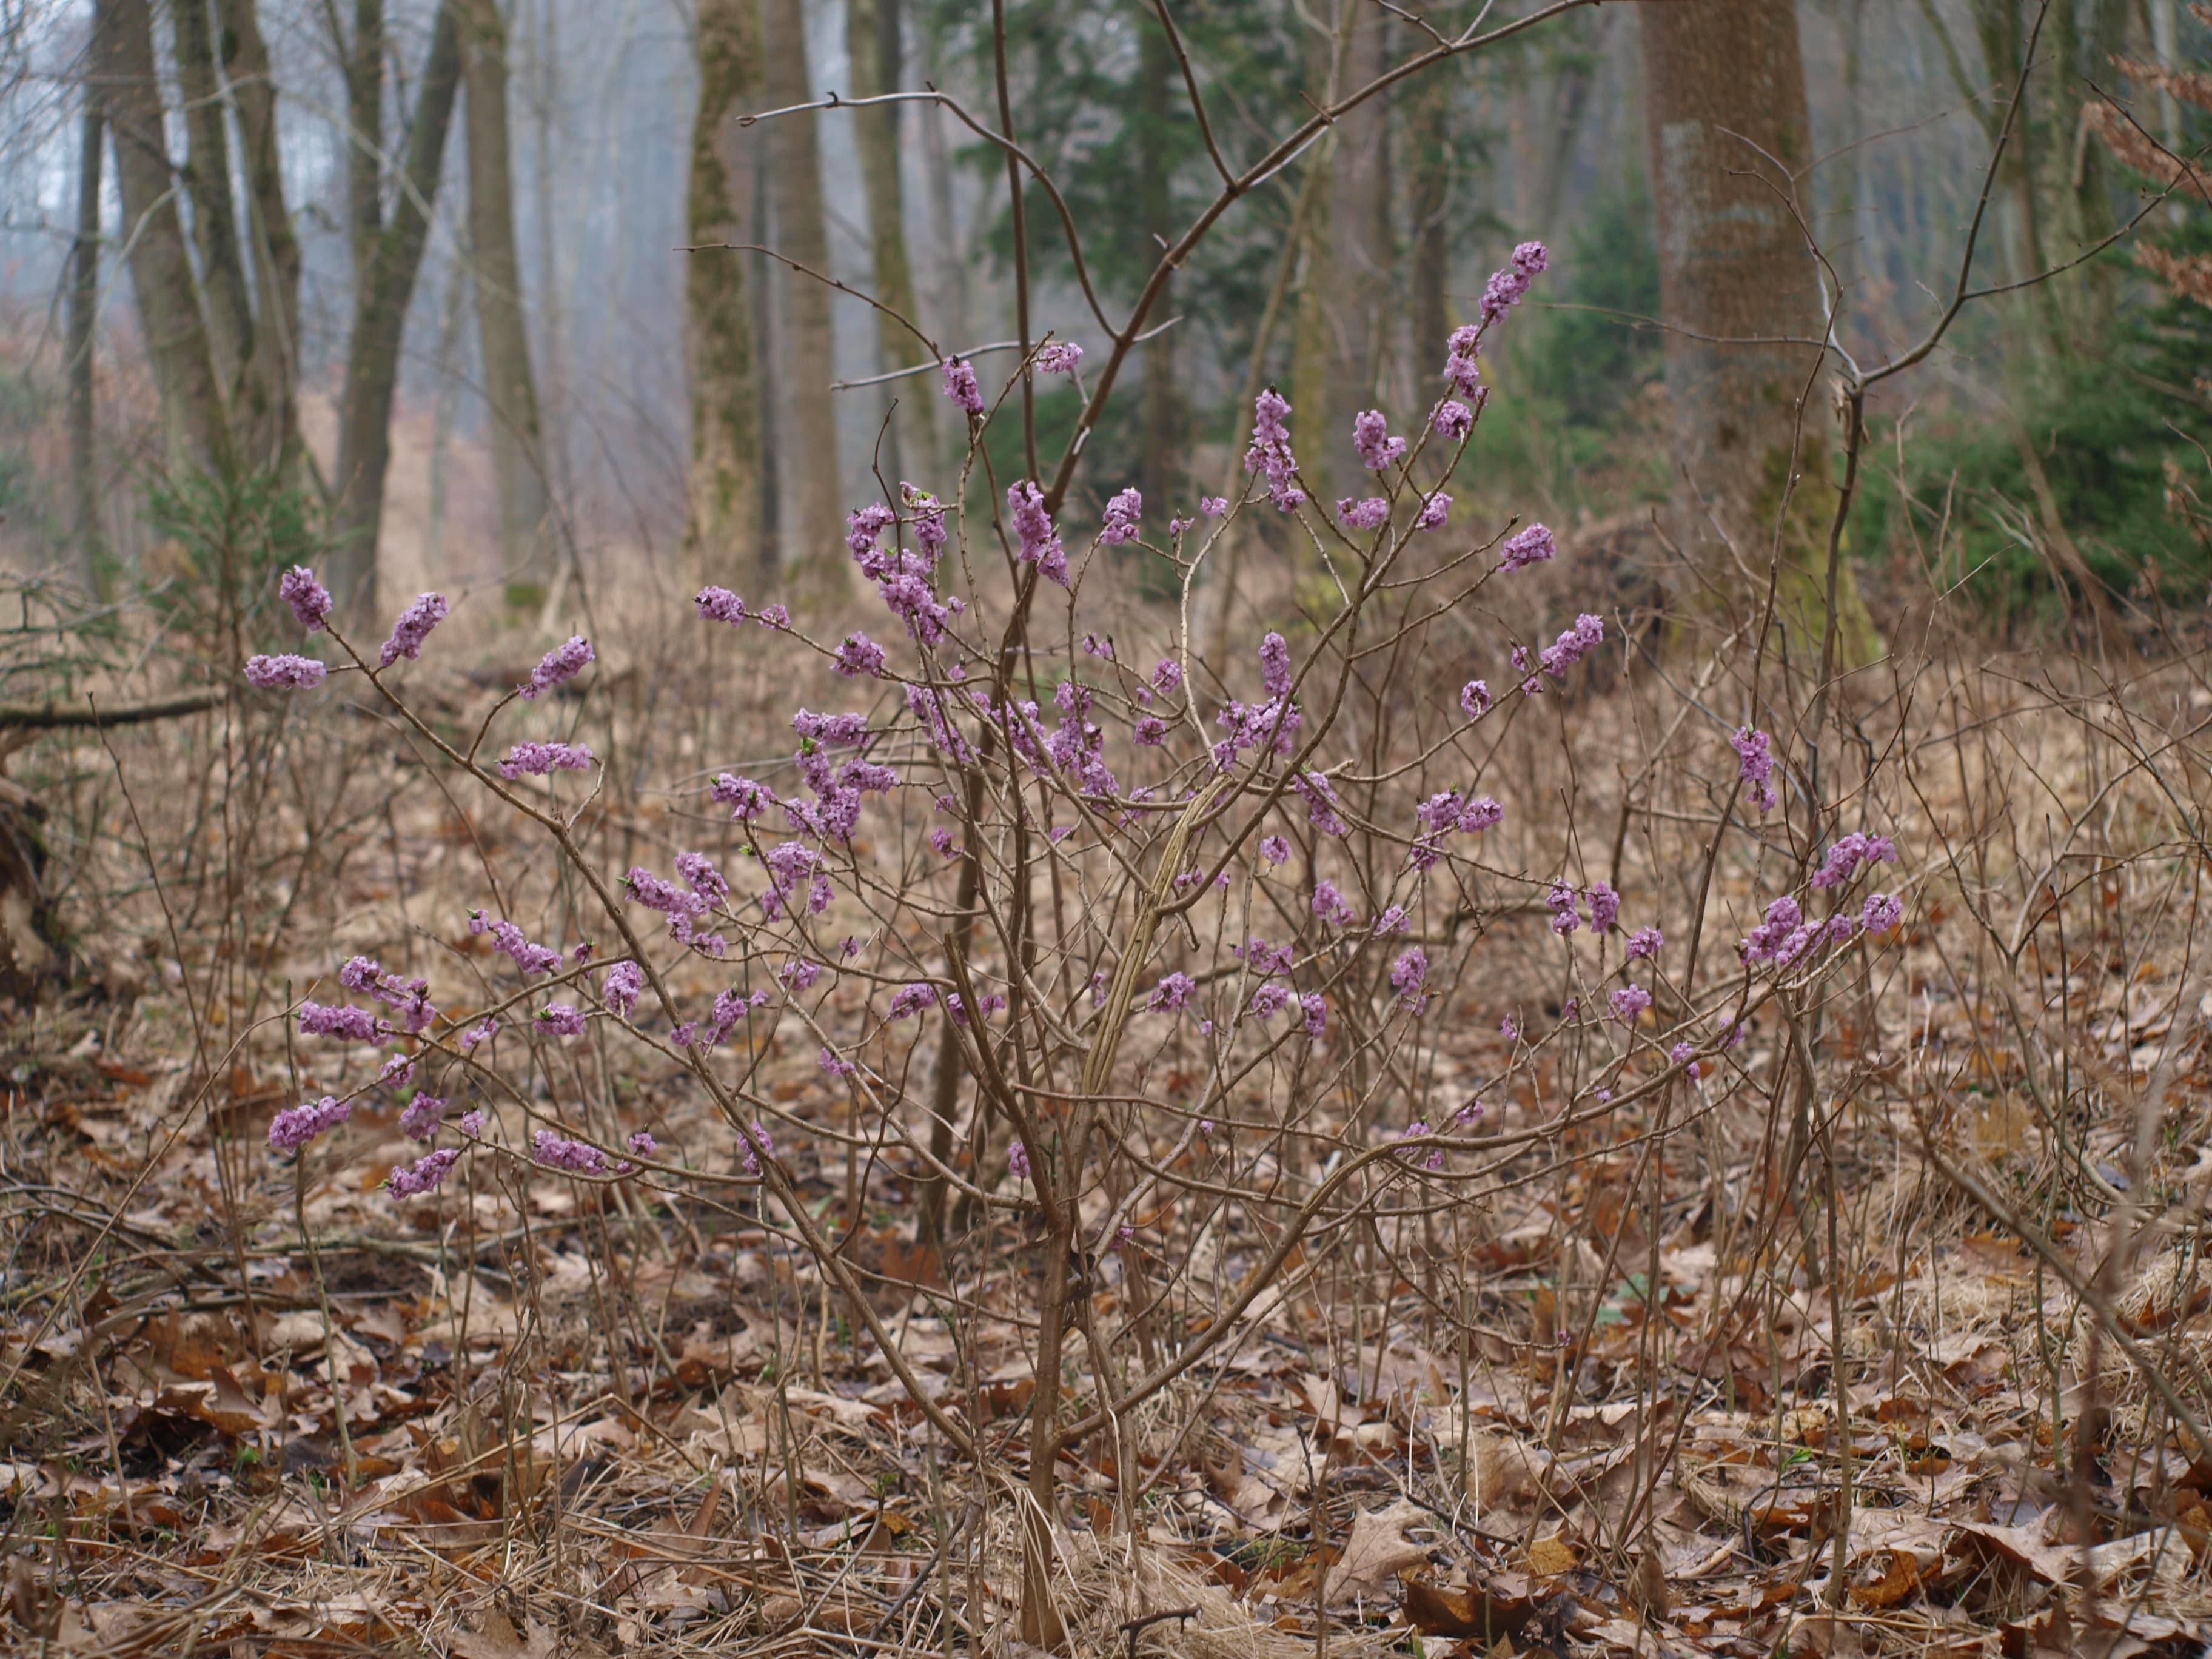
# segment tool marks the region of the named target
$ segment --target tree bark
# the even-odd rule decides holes
[[[276,94],[265,42],[259,28],[256,0],[218,0],[224,73],[237,106],[255,294],[254,351],[251,368],[258,424],[242,434],[251,453],[289,477],[304,453],[298,431],[299,305],[301,255],[284,197],[276,123]]]
[[[437,191],[462,67],[457,0],[445,0],[437,15],[423,70],[404,167],[404,188],[398,192],[390,224],[368,243],[357,289],[339,422],[339,441],[331,523],[334,544],[329,566],[333,595],[356,619],[374,607],[378,536],[390,453],[390,428],[405,319],[424,252],[429,222],[426,213]]]
[[[1836,497],[1826,462],[1830,428],[1819,344],[1825,325],[1814,264],[1792,208],[1789,173],[1810,160],[1810,131],[1795,10],[1762,0],[1703,0],[1641,9],[1651,179],[1657,210],[1665,361],[1677,471],[1680,533],[1705,580],[1683,595],[1688,606],[1711,608],[1710,596],[1733,595],[1739,617],[1757,608],[1772,551],[1781,557],[1780,607],[1785,627],[1817,655],[1824,625],[1826,538]],[[1846,667],[1869,661],[1880,647],[1846,562],[1838,587],[1838,662]],[[1748,571],[1760,591],[1746,593],[1741,571]]]
[[[1328,231],[1332,258],[1327,293],[1323,377],[1326,408],[1310,410],[1301,444],[1301,459],[1328,479],[1331,495],[1363,492],[1349,442],[1354,416],[1376,403],[1383,367],[1392,264],[1388,139],[1388,102],[1379,94],[1339,119]],[[1361,3],[1345,9],[1339,96],[1371,82],[1384,69],[1383,17],[1378,9]]]
[[[341,39],[332,41],[345,70],[351,143],[348,152],[346,200],[349,240],[357,284],[364,278],[382,223],[383,90],[386,43],[384,0],[356,0],[353,38],[349,43]],[[334,33],[337,27],[333,12],[331,26]]]
[[[470,233],[483,383],[492,414],[492,453],[501,512],[502,576],[508,603],[532,606],[540,602],[550,514],[539,416],[521,298],[514,223],[507,97],[508,64],[506,30],[497,0],[460,0],[465,94]]]
[[[832,604],[849,591],[848,565],[840,538],[840,471],[831,383],[836,375],[830,291],[821,282],[797,271],[784,277],[783,383],[793,499],[787,504],[783,562],[795,594],[805,604]],[[772,206],[780,252],[814,271],[828,275],[828,249],[817,126],[811,115],[773,122],[769,133]],[[775,83],[797,100],[811,96],[802,0],[761,0],[764,61]]]
[[[1153,262],[1159,246],[1174,240],[1167,130],[1175,67],[1170,40],[1156,16],[1147,9],[1139,20],[1139,63],[1135,99],[1139,245],[1131,269],[1143,272]],[[1186,412],[1176,372],[1177,341],[1183,330],[1169,328],[1145,344],[1142,412],[1137,476],[1143,501],[1155,516],[1173,510],[1185,485],[1183,461],[1187,448]],[[1172,315],[1172,278],[1158,295],[1148,320],[1156,326]],[[1143,567],[1153,588],[1171,578],[1170,568],[1148,560]]]
[[[726,585],[748,580],[763,565],[761,404],[752,295],[757,255],[702,252],[690,256],[685,273],[686,337],[692,424],[684,554],[689,580]],[[687,204],[688,239],[696,246],[754,240],[756,135],[737,128],[734,119],[761,82],[758,0],[700,0],[696,25],[699,98],[692,134]]]
[[[1420,76],[1411,89],[1405,107],[1409,234],[1408,319],[1411,383],[1419,398],[1438,391],[1446,341],[1451,325],[1448,297],[1449,232],[1446,214],[1450,176],[1451,107],[1455,78],[1441,67]],[[1407,418],[1426,412],[1426,404],[1407,412]]]
[[[88,590],[104,597],[107,585],[106,558],[100,514],[95,441],[94,324],[97,308],[105,118],[102,90],[96,79],[87,82],[82,116],[77,215],[69,265],[66,318],[67,373],[66,416],[73,537]]]
[[[904,227],[900,106],[856,109],[852,115],[867,204],[876,297],[883,305],[918,323],[917,303]],[[902,0],[847,0],[847,41],[854,97],[866,98],[896,90],[902,82],[903,48]],[[882,456],[886,476],[896,483],[908,467],[927,477],[936,461],[933,415],[941,403],[919,379],[895,382],[896,405]],[[884,372],[914,366],[927,360],[921,342],[890,316],[877,312],[879,367]]]
[[[245,368],[254,353],[254,325],[234,204],[227,114],[218,79],[208,0],[172,0],[173,39],[187,146],[180,180],[189,199],[210,347],[227,405],[240,417],[241,427],[257,424],[240,401],[246,390]],[[240,460],[250,465],[258,458],[241,453]]]
[[[160,404],[169,465],[175,471],[198,470],[228,476],[234,464],[224,403],[200,307],[195,276],[174,191],[147,0],[99,0],[94,15],[94,77],[103,83],[112,133],[132,283]]]

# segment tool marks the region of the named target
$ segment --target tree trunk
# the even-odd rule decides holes
[[[347,165],[347,205],[349,240],[356,283],[363,281],[382,223],[383,90],[386,43],[384,0],[356,0],[352,41],[335,38],[332,44],[345,68],[350,131]],[[333,11],[331,26],[335,35],[337,27]]]
[[[918,324],[918,311],[904,227],[901,152],[902,106],[887,106],[854,111],[854,130],[867,204],[876,297],[881,303]],[[847,40],[854,97],[866,98],[896,90],[901,83],[903,54],[902,0],[847,0]],[[921,377],[893,383],[896,406],[884,443],[884,471],[895,485],[908,467],[927,477],[935,465],[933,415],[942,402]],[[914,335],[890,317],[879,311],[876,314],[880,369],[886,372],[926,362],[927,353]]]
[[[690,256],[685,272],[686,334],[692,425],[684,555],[688,580],[728,585],[749,580],[762,565],[762,422],[751,293],[757,255],[701,252]],[[688,237],[696,246],[753,240],[756,135],[736,127],[735,118],[761,81],[757,0],[700,0],[696,27],[699,98],[692,136],[687,206]]]
[[[174,196],[147,0],[100,0],[94,13],[95,77],[104,84],[113,138],[132,283],[160,404],[169,465],[174,471],[194,469],[228,475],[234,463],[223,399],[202,314],[185,234]]]
[[[105,115],[100,86],[93,79],[85,88],[82,121],[76,224],[69,263],[66,322],[67,358],[67,428],[73,538],[88,590],[103,597],[107,586],[106,554],[102,535],[95,443],[94,323],[97,309]]]
[[[1447,67],[1422,75],[1411,89],[1404,108],[1410,240],[1408,313],[1410,380],[1419,406],[1406,412],[1407,421],[1424,413],[1441,389],[1440,371],[1451,325],[1447,290],[1450,236],[1447,211],[1450,174],[1451,104],[1455,81]]]
[[[831,385],[836,374],[830,291],[821,282],[797,271],[784,276],[783,373],[786,425],[791,441],[787,466],[793,489],[786,520],[784,563],[796,594],[806,604],[831,604],[849,591],[848,565],[840,538],[840,471]],[[811,115],[783,118],[769,125],[770,182],[776,240],[781,253],[815,272],[828,275],[828,250],[817,127]],[[761,0],[764,61],[774,83],[794,102],[811,96],[802,0]]]
[[[1139,245],[1131,269],[1143,272],[1152,264],[1161,246],[1175,240],[1167,140],[1174,62],[1170,40],[1149,9],[1140,15],[1134,117],[1137,125],[1137,199]],[[1145,347],[1143,397],[1136,481],[1149,512],[1160,516],[1176,508],[1185,488],[1183,460],[1187,451],[1186,414],[1177,375],[1177,342],[1185,331],[1176,327],[1156,335]],[[1142,565],[1146,591],[1161,598],[1176,590],[1171,569],[1149,559]],[[1172,316],[1172,279],[1159,290],[1148,320],[1155,326]]]
[[[391,223],[369,242],[356,295],[339,422],[338,461],[334,483],[331,585],[338,601],[357,619],[374,606],[377,544],[390,453],[390,428],[405,319],[428,239],[428,210],[439,189],[445,147],[462,70],[457,0],[445,0],[437,15],[423,70],[404,167],[404,186],[397,194]]]
[[[1790,205],[1790,169],[1810,161],[1809,126],[1795,10],[1762,0],[1700,0],[1700,3],[1641,9],[1652,185],[1657,209],[1665,360],[1678,477],[1680,532],[1713,593],[1735,593],[1738,616],[1756,611],[1771,550],[1782,558],[1781,605],[1785,626],[1817,656],[1823,625],[1826,532],[1836,498],[1826,465],[1829,428],[1820,348],[1824,323],[1814,262]],[[1845,667],[1866,662],[1880,648],[1847,563],[1838,581],[1838,661]],[[1809,343],[1739,345],[1732,341],[1786,337]],[[1761,587],[1746,593],[1738,562]]]
[[[216,74],[215,46],[206,0],[173,0],[173,39],[186,139],[186,157],[180,179],[189,200],[210,348],[227,406],[238,416],[240,429],[259,424],[240,402],[254,346],[254,326],[233,196],[227,113]],[[240,462],[254,465],[261,458],[241,452]]]
[[[219,0],[224,72],[237,104],[256,302],[252,404],[260,423],[240,433],[250,453],[289,477],[304,453],[298,432],[299,301],[301,256],[284,198],[276,120],[276,94],[255,0]]]
[[[1350,446],[1354,416],[1376,403],[1383,366],[1392,268],[1387,101],[1378,94],[1338,120],[1329,231],[1333,258],[1328,285],[1323,374],[1327,407],[1310,410],[1301,442],[1301,459],[1329,480],[1330,495],[1367,494]],[[1371,82],[1384,69],[1383,18],[1377,9],[1364,4],[1346,8],[1339,97]]]
[[[442,568],[448,519],[453,432],[459,414],[463,380],[459,369],[470,282],[469,266],[465,259],[455,258],[450,270],[438,342],[439,387],[434,406],[428,471],[428,496],[425,536],[425,560],[431,568]]]
[[[497,0],[460,0],[465,94],[470,231],[483,385],[491,410],[493,462],[501,511],[502,575],[507,603],[532,607],[541,602],[550,511],[538,406],[522,305],[514,224],[507,105],[508,64],[505,27]]]

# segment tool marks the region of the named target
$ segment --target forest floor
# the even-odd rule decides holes
[[[1913,805],[1914,918],[1830,1030],[1849,1085],[1820,1130],[1823,1158],[1793,1146],[1780,1088],[1716,1078],[1652,1156],[1644,1117],[1528,1135],[1476,1192],[1380,1227],[1354,1273],[1343,1256],[1293,1264],[1247,1337],[1062,1464],[1055,1590],[1081,1655],[2197,1654],[2212,1626],[2212,1283],[2196,1255],[2212,1188],[2212,1011],[2195,895],[2206,775],[2194,751],[2094,734],[2132,729],[2106,693],[2016,696],[1978,726],[1957,696],[1917,703],[1902,740],[1942,750],[1964,731],[2002,730],[1999,745]],[[348,951],[464,964],[475,862],[523,854],[428,790],[390,787],[414,820],[355,821],[357,854],[325,861],[323,919],[262,959],[263,1000],[222,969],[261,947],[240,945],[155,865],[155,886],[129,879],[122,851],[86,890],[125,893],[150,965],[50,999],[7,1028],[5,1348],[0,1350],[8,1641],[27,1650],[118,1655],[1017,1654],[1017,1516],[992,1472],[962,1462],[754,1188],[577,1182],[522,1160],[471,1163],[444,1193],[396,1206],[380,1188],[416,1148],[365,1104],[309,1160],[270,1156],[272,1111],[329,1083],[270,1016]],[[847,1109],[793,1036],[763,1034],[762,1087],[788,1114],[775,1151],[817,1214],[836,1219],[910,1370],[1009,1469],[1023,1468],[1035,1388],[1018,1316],[1033,1272],[1024,1236],[977,1226],[943,1253],[917,1238],[911,1170],[855,1169],[846,1146],[805,1133]],[[688,1169],[732,1174],[738,1149],[708,1103],[674,1070],[601,1079],[622,1130],[647,1123]],[[1478,1077],[1498,1069],[1501,993],[1439,1011],[1439,1066]],[[118,739],[134,811],[190,794],[185,744]],[[1173,1214],[1152,1218],[1092,1295],[1097,1307],[1198,1244]],[[2078,866],[2021,852],[2024,769],[2082,831]],[[2201,731],[2208,693],[2185,665],[2127,683],[2172,734]],[[1536,988],[1540,917],[1499,923],[1500,975]],[[1557,1108],[1540,1075],[1496,1113],[1500,1135],[1544,1129]],[[43,769],[88,790],[108,762],[88,738]],[[1756,1031],[1742,1078],[1778,1078],[1784,1035]],[[1213,1240],[1220,1273],[1251,1239]]]

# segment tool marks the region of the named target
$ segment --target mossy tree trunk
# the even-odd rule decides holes
[[[1680,539],[1692,560],[1677,596],[1686,615],[1722,610],[1741,619],[1762,604],[1772,554],[1779,551],[1778,611],[1797,660],[1817,662],[1825,627],[1826,533],[1836,501],[1828,461],[1833,430],[1821,347],[1825,322],[1814,261],[1795,211],[1791,173],[1812,159],[1804,82],[1795,11],[1762,0],[1704,0],[1641,9],[1651,179],[1657,207],[1666,381],[1671,404]],[[1872,659],[1881,645],[1847,562],[1838,583],[1838,665],[1847,668]]]

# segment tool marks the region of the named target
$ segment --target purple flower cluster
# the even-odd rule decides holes
[[[441,1124],[449,1103],[445,1098],[418,1091],[403,1111],[399,1121],[401,1132],[416,1141],[428,1142],[434,1138]]]
[[[469,931],[471,935],[489,934],[495,948],[509,956],[525,976],[556,972],[563,961],[559,951],[532,944],[516,925],[503,919],[490,918],[481,909],[470,911]]]
[[[1840,838],[1830,848],[1820,869],[1812,877],[1811,884],[1816,888],[1830,888],[1847,883],[1861,864],[1896,862],[1897,854],[1893,842],[1887,836],[1851,832]]]
[[[1539,659],[1544,671],[1556,678],[1563,678],[1566,670],[1582,659],[1603,641],[1603,619],[1595,613],[1581,613],[1573,627],[1562,632],[1553,644],[1540,651]]]
[[[883,647],[872,641],[865,633],[856,630],[847,636],[836,653],[835,665],[838,672],[848,678],[881,678],[886,664],[886,654]]]
[[[541,1165],[588,1175],[604,1174],[606,1167],[605,1157],[599,1149],[583,1142],[559,1136],[542,1127],[535,1132],[532,1141],[534,1158]]]
[[[757,613],[749,613],[744,600],[726,588],[711,585],[702,587],[695,597],[694,605],[700,617],[704,620],[722,622],[734,626],[750,620],[763,627],[776,629],[788,626],[788,613],[781,605],[770,605]]]
[[[459,1157],[459,1149],[447,1148],[431,1152],[408,1166],[393,1168],[387,1178],[386,1186],[391,1197],[396,1200],[426,1195],[441,1187]]]
[[[1043,491],[1034,480],[1018,482],[1008,487],[1006,500],[1018,541],[1018,556],[1024,562],[1036,564],[1043,575],[1065,588],[1068,584],[1067,558],[1053,520],[1045,507]]]
[[[1479,400],[1485,395],[1479,362],[1480,331],[1474,325],[1462,325],[1454,330],[1448,339],[1448,353],[1443,374],[1452,392],[1469,400]]]
[[[411,1036],[422,1032],[435,1020],[439,1011],[428,1001],[427,981],[420,977],[407,979],[384,973],[376,960],[358,955],[351,958],[340,969],[338,978],[348,989],[369,994],[399,1014],[402,1028]]]
[[[632,1012],[643,988],[643,975],[641,964],[634,960],[627,960],[612,964],[607,970],[603,981],[602,997],[606,1007],[619,1015],[627,1016]]]
[[[1340,836],[1349,832],[1341,813],[1341,802],[1329,780],[1322,774],[1308,770],[1293,776],[1290,787],[1307,803],[1310,821],[1324,834]]]
[[[1430,422],[1436,434],[1448,441],[1457,442],[1465,439],[1472,430],[1474,417],[1467,404],[1454,398],[1448,398],[1438,402],[1431,413]]]
[[[580,1036],[586,1030],[586,1020],[582,1011],[574,1004],[556,1001],[549,1003],[534,1016],[534,1027],[542,1035],[557,1037]]]
[[[296,1151],[349,1118],[350,1104],[327,1095],[314,1103],[306,1103],[277,1112],[272,1120],[267,1139],[272,1152]]]
[[[1601,935],[1609,933],[1616,924],[1620,904],[1620,895],[1608,881],[1600,880],[1589,890],[1587,899],[1590,924],[1594,933]]]
[[[1037,352],[1035,360],[1036,368],[1042,373],[1073,376],[1084,355],[1082,346],[1072,341],[1054,341],[1044,345]]]
[[[1008,1169],[1018,1179],[1028,1179],[1030,1175],[1030,1164],[1028,1150],[1024,1141],[1018,1139],[1010,1142],[1008,1149]]]
[[[878,544],[882,531],[896,521],[890,509],[877,503],[854,512],[849,522],[848,544],[864,574],[875,582],[886,608],[906,623],[909,635],[926,646],[941,640],[961,602],[956,598],[939,601],[932,582],[946,540],[942,506],[909,483],[902,485],[902,494],[915,514],[915,545],[911,550],[896,544],[887,550]],[[838,654],[838,667],[849,676],[880,676],[884,653],[863,635],[854,635]]]
[[[1455,791],[1446,790],[1432,795],[1417,808],[1417,815],[1426,827],[1436,833],[1451,830],[1469,834],[1483,832],[1502,823],[1504,809],[1493,797],[1484,795],[1463,799]]]
[[[1438,489],[1425,497],[1414,521],[1414,528],[1418,532],[1438,528],[1447,521],[1452,502],[1452,496]]]
[[[1116,493],[1107,503],[1099,539],[1107,545],[1123,545],[1137,539],[1142,505],[1141,493],[1132,486]]]
[[[542,742],[526,741],[512,745],[506,757],[497,764],[501,776],[512,781],[525,775],[543,776],[556,769],[588,770],[595,758],[588,744],[573,744],[563,742]]]
[[[1876,893],[1869,896],[1863,907],[1860,921],[1863,932],[1869,936],[1879,936],[1897,927],[1903,918],[1903,901],[1895,896]]]
[[[289,606],[302,629],[311,632],[324,629],[332,607],[331,595],[311,569],[295,564],[279,579],[279,597]]]
[[[1460,706],[1467,719],[1471,721],[1480,719],[1492,707],[1492,696],[1486,680],[1476,678],[1469,681],[1462,687],[1460,696]]]
[[[630,1151],[639,1156],[649,1158],[657,1154],[659,1149],[656,1137],[648,1130],[641,1129],[633,1133],[628,1139],[628,1145]]]
[[[1534,276],[1542,273],[1548,265],[1548,252],[1543,243],[1533,240],[1520,244],[1514,251],[1510,264],[1493,273],[1486,285],[1480,312],[1482,326],[1486,329],[1516,304],[1526,292]]]
[[[1426,982],[1428,966],[1425,951],[1419,945],[1411,945],[1397,957],[1390,970],[1390,983],[1401,997],[1412,997],[1421,992]]]
[[[941,364],[943,390],[945,397],[970,416],[981,416],[985,410],[982,395],[972,363],[955,356]]]
[[[1326,1030],[1326,1006],[1323,997],[1318,993],[1304,993],[1298,998],[1302,1016],[1302,1030],[1309,1039],[1317,1041],[1324,1036]]]
[[[250,684],[260,690],[309,689],[323,684],[327,678],[328,668],[322,661],[292,653],[282,653],[274,655],[258,654],[248,658],[242,672]]]
[[[938,1002],[937,988],[926,981],[915,981],[903,986],[892,995],[885,1015],[888,1020],[896,1020],[918,1015]]]
[[[1264,476],[1270,498],[1279,511],[1288,513],[1308,498],[1293,480],[1297,463],[1291,449],[1285,419],[1291,411],[1290,404],[1271,387],[1261,392],[1255,399],[1253,434],[1245,459],[1246,471]]]
[[[782,842],[763,856],[772,885],[760,898],[763,914],[772,920],[788,913],[795,914],[799,892],[803,885],[806,890],[805,907],[809,914],[821,914],[834,899],[834,892],[820,854],[799,841]]]
[[[1353,446],[1364,468],[1381,473],[1402,457],[1407,447],[1405,439],[1389,434],[1387,419],[1379,410],[1368,410],[1357,415],[1353,424]]]
[[[1665,940],[1662,930],[1655,927],[1647,927],[1637,930],[1631,935],[1626,947],[1625,957],[1627,961],[1656,957]]]
[[[1296,958],[1295,946],[1287,944],[1279,947],[1272,945],[1264,939],[1255,936],[1242,945],[1231,947],[1232,955],[1240,957],[1249,970],[1263,980],[1291,973]]]
[[[757,1175],[760,1171],[759,1158],[774,1157],[773,1143],[769,1133],[758,1119],[740,1132],[740,1156],[743,1165],[749,1174]]]
[[[1633,1024],[1640,1014],[1651,1005],[1651,994],[1641,986],[1628,983],[1611,992],[1608,1000],[1613,1018],[1624,1024]]]
[[[1356,918],[1356,911],[1332,881],[1323,878],[1316,882],[1311,904],[1313,914],[1322,921],[1338,927],[1349,926]]]
[[[1552,914],[1549,926],[1555,934],[1564,937],[1577,932],[1581,924],[1574,890],[1564,882],[1553,881],[1547,892],[1544,902]]]
[[[1377,528],[1389,521],[1389,504],[1386,498],[1376,496],[1356,500],[1351,497],[1340,498],[1336,504],[1337,516],[1346,527],[1357,531],[1367,531]]]
[[[390,1028],[368,1011],[345,1005],[328,1006],[310,1000],[301,1003],[298,1017],[301,1035],[331,1036],[357,1042],[374,1042],[385,1036]]]
[[[1774,763],[1771,750],[1771,738],[1766,732],[1747,726],[1739,729],[1729,740],[1740,760],[1740,779],[1749,787],[1761,815],[1772,810],[1778,799],[1772,779]]]
[[[1291,849],[1287,839],[1279,835],[1261,836],[1258,843],[1258,851],[1272,866],[1279,866],[1287,861],[1291,855]]]
[[[517,687],[517,694],[526,701],[532,701],[574,677],[596,659],[593,648],[587,639],[577,635],[544,656],[526,683]]]
[[[1248,1007],[1251,1017],[1263,1021],[1271,1018],[1288,1005],[1293,994],[1288,988],[1273,982],[1261,984],[1255,992]]]
[[[727,884],[702,854],[690,854],[696,861],[687,866],[686,855],[679,854],[677,867],[688,884],[681,888],[639,866],[633,866],[623,878],[631,902],[669,917],[669,934],[678,942],[718,960],[726,953],[726,943],[719,934],[701,933],[694,924],[727,895]]]
[[[1553,532],[1542,523],[1532,523],[1507,538],[1503,545],[1499,572],[1514,572],[1534,564],[1551,561],[1556,555],[1556,544]]]
[[[1188,1006],[1196,988],[1195,982],[1190,975],[1180,971],[1173,971],[1163,977],[1154,988],[1147,1005],[1154,1012],[1179,1012]]]
[[[380,666],[388,668],[402,657],[416,659],[426,637],[450,611],[446,596],[434,592],[422,593],[401,612],[380,652]]]

